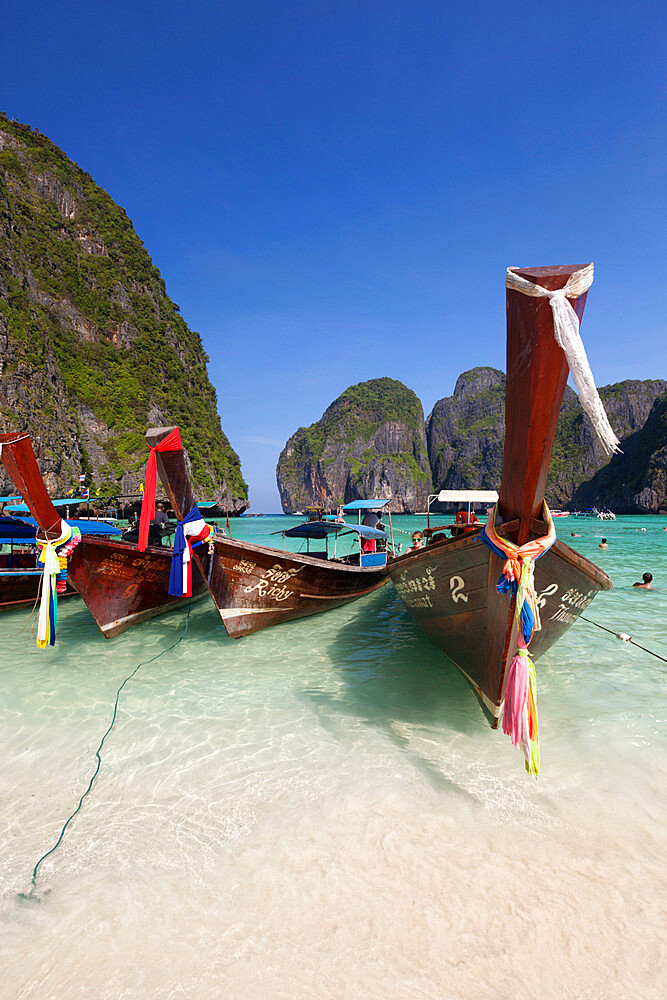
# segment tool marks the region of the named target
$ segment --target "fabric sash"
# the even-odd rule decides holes
[[[175,597],[192,596],[192,549],[203,542],[210,534],[212,529],[204,520],[197,505],[177,524],[174,541],[168,593]]]
[[[57,577],[61,569],[60,561],[56,549],[69,541],[72,536],[72,530],[65,520],[61,520],[61,535],[54,540],[36,539],[41,546],[39,560],[43,565],[41,585],[41,595],[37,636],[37,646],[41,648],[55,644],[57,619]]]
[[[157,446],[149,446],[150,450],[147,464],[145,484],[140,519],[138,546],[138,551],[143,551],[147,548],[150,523],[155,517],[156,484],[157,478],[156,452],[178,451],[182,449],[179,427],[175,427]]]
[[[529,654],[528,647],[535,631],[542,630],[534,582],[534,564],[556,541],[555,526],[547,504],[543,502],[543,514],[548,529],[546,535],[519,546],[500,536],[496,528],[497,503],[494,507],[480,536],[485,545],[500,558],[505,560],[497,586],[498,593],[509,592],[515,596],[515,619],[517,634],[517,649],[507,672],[503,717],[503,731],[510,736],[514,745],[520,745],[523,751],[528,772],[535,775],[539,774],[539,747],[535,666]]]
[[[523,637],[526,645],[530,642],[533,632],[541,628],[534,587],[534,562],[546,552],[557,539],[555,526],[548,506],[544,502],[543,511],[548,530],[545,536],[527,542],[520,547],[499,535],[495,525],[497,517],[497,503],[489,515],[485,526],[481,534],[481,539],[496,555],[505,560],[497,586],[498,593],[510,592],[517,597],[517,608],[521,615]]]
[[[592,262],[586,267],[572,274],[562,289],[552,291],[532,282],[516,273],[517,268],[507,268],[506,287],[530,296],[548,298],[553,312],[554,334],[557,343],[564,351],[581,404],[589,419],[605,453],[610,457],[615,453],[620,453],[619,440],[611,427],[597,390],[579,331],[580,326],[579,319],[568,298],[577,299],[590,288],[594,277],[594,266]]]

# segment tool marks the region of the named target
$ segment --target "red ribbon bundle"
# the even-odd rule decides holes
[[[175,427],[157,446],[151,446],[147,464],[145,485],[140,518],[138,549],[143,552],[147,547],[150,522],[155,518],[156,483],[157,477],[156,452],[176,451],[182,449],[179,427]]]

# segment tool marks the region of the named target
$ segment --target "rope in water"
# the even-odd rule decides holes
[[[621,641],[629,643],[657,658],[663,662],[667,663],[667,658],[634,641],[628,634],[621,632],[617,633],[610,629],[582,615],[580,615],[581,620],[585,621],[609,633]]]
[[[43,861],[56,851],[63,839],[68,826],[81,809],[84,800],[91,790],[94,782],[100,770],[101,764],[101,758],[100,754],[106,739],[114,727],[116,720],[120,695],[124,687],[137,673],[141,667],[152,663],[177,646],[185,636],[188,630],[191,605],[189,600],[184,629],[181,634],[170,646],[166,647],[149,660],[140,662],[128,676],[122,682],[116,693],[112,719],[110,725],[102,738],[96,751],[97,765],[86,789],[82,795],[76,808],[63,825],[59,836],[54,846],[38,860],[33,870],[31,880],[32,886],[28,894],[19,893],[19,899],[32,899],[35,890],[38,870]]]

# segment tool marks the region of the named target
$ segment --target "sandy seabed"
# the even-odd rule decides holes
[[[399,998],[653,1000],[665,998],[667,771],[664,669],[640,651],[611,641],[596,628],[577,626],[538,663],[543,774],[531,780],[506,737],[487,728],[465,683],[413,626],[389,587],[346,608],[233,643],[220,634],[215,614],[203,602],[193,608],[186,640],[137,674],[123,692],[117,724],[104,748],[101,774],[58,850],[40,867],[36,902],[20,902],[36,860],[52,845],[87,784],[118,686],[139,661],[167,646],[184,630],[184,613],[177,612],[109,643],[100,637],[80,601],[62,605],[58,647],[42,653],[26,642],[21,613],[2,617],[0,771],[0,1000],[105,1000],[187,998]],[[590,617],[624,627],[655,648],[667,646],[665,592],[633,594],[623,576],[636,542],[626,544],[620,524],[603,526],[612,543],[605,565],[618,587],[591,606]],[[651,542],[652,566],[667,579],[667,533]]]

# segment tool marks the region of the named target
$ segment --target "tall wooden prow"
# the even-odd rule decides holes
[[[8,432],[0,435],[0,457],[17,489],[19,491],[42,532],[49,538],[58,538],[61,532],[61,519],[48,494],[33,451],[30,436],[27,432]]]
[[[505,437],[502,475],[498,506],[501,522],[515,522],[507,532],[518,545],[524,544],[531,536],[531,520],[540,520],[557,424],[569,372],[565,353],[555,340],[552,308],[548,297],[533,297],[508,287],[506,297],[507,319],[507,363]],[[572,274],[580,270],[583,265],[515,268],[518,275],[551,291],[562,289]],[[581,322],[587,296],[586,292],[578,298],[569,300]]]
[[[196,504],[196,499],[193,491],[185,462],[185,458],[182,448],[171,451],[156,452],[156,459],[158,475],[165,489],[178,520],[182,520]],[[149,428],[144,437],[149,447],[154,448],[162,442],[176,427],[170,427]]]

